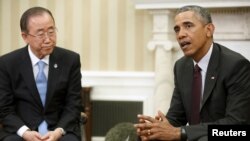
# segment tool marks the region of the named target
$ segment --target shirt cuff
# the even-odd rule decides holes
[[[17,132],[17,136],[18,134],[21,138],[22,137],[25,131],[30,130],[27,126],[24,125],[20,128],[19,129]]]

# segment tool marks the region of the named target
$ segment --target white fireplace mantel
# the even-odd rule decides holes
[[[233,8],[238,7],[236,8],[243,7],[249,7],[250,5],[250,1],[248,0],[208,0],[210,1],[206,0],[134,0],[136,10],[137,9],[176,9],[181,7],[185,5],[197,5],[208,8]]]

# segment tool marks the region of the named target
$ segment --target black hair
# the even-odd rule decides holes
[[[33,7],[29,9],[24,12],[20,20],[20,27],[22,32],[26,32],[26,33],[30,32],[28,30],[28,24],[30,17],[45,14],[43,13],[48,13],[50,15],[54,22],[55,24],[54,18],[51,12],[49,12],[51,11],[47,9],[42,7]]]

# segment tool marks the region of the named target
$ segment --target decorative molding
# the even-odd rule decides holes
[[[105,137],[103,137],[97,136],[99,137],[95,136],[91,138],[91,141],[105,141]]]
[[[198,5],[209,8],[210,12],[211,12],[212,18],[216,28],[215,31],[214,38],[218,40],[250,40],[250,0],[210,0],[210,1],[204,0],[134,0],[136,9],[147,9],[153,16],[153,40],[166,40],[175,41],[168,38],[175,34],[172,30],[173,23],[173,14],[177,8],[182,6],[191,4]],[[149,43],[149,48],[152,43]],[[160,41],[163,42],[165,41]]]
[[[135,8],[138,9],[176,9],[181,7],[185,5],[199,5],[208,8],[224,8],[243,7],[250,7],[250,1],[248,0],[208,0],[210,1],[206,0],[133,0],[135,4]]]
[[[218,40],[250,40],[250,15],[250,8],[232,8],[230,9],[221,9],[211,10],[211,14],[212,16],[213,22],[216,28],[215,31],[214,38]]]
[[[151,100],[153,95],[154,95],[154,73],[152,72],[100,72],[86,71],[82,71],[82,86],[89,86],[93,87],[91,95],[91,99],[93,100],[97,100],[110,101],[108,100],[117,101],[142,101],[143,103],[143,114],[152,115],[153,115],[153,101]]]
[[[173,26],[173,12],[170,10],[163,9],[161,10],[149,10],[149,12],[152,16],[153,14],[153,38],[148,42],[147,47],[150,51],[154,51],[155,49],[159,47],[164,49],[166,51],[170,51],[176,46],[172,45],[174,44],[171,40],[172,37],[173,39],[173,30],[171,26],[172,24]]]
[[[173,42],[169,41],[161,40],[163,41],[156,41],[158,40],[155,41],[153,40],[149,42],[147,46],[147,48],[151,51],[155,50],[157,47],[161,47],[162,48],[166,51],[171,51],[175,46],[174,47]]]
[[[161,33],[161,32],[165,33],[163,32],[167,32],[167,24],[168,26],[167,21],[168,15],[166,14],[162,14],[164,13],[160,14],[158,13],[154,15],[153,26],[154,24],[153,31],[154,32]]]

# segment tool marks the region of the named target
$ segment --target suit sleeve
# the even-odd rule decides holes
[[[77,54],[74,59],[72,66],[70,69],[69,77],[68,80],[67,93],[66,95],[64,108],[61,116],[59,121],[57,125],[57,127],[61,127],[67,132],[74,132],[78,130],[79,130],[77,125],[79,125],[78,122],[79,122],[81,107],[81,100],[80,96],[81,88],[81,71],[80,66],[81,68],[80,61],[80,56]]]
[[[181,97],[178,84],[177,82],[178,80],[177,69],[178,63],[176,63],[174,67],[174,85],[175,85],[171,101],[170,109],[168,111],[167,116],[166,116],[170,123],[174,126],[178,127],[182,125],[185,125],[187,122],[185,111],[182,98]]]
[[[2,57],[1,56],[0,63],[0,121],[3,125],[5,128],[5,130],[11,133],[15,133],[20,127],[24,125],[24,122],[16,115],[15,111],[14,96],[13,91],[11,88],[11,81],[10,74],[8,70],[9,69],[6,64],[8,61]]]

